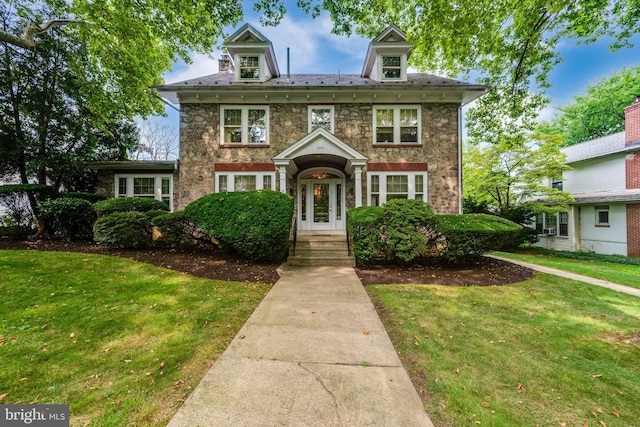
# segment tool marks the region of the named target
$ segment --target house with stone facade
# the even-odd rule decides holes
[[[178,162],[129,162],[98,165],[101,191],[113,197],[139,195],[166,200],[173,210],[180,210],[193,201],[209,193],[266,189],[284,192],[294,197],[298,230],[345,230],[345,211],[364,205],[378,205],[395,198],[418,199],[430,203],[437,214],[461,213],[461,107],[484,94],[488,87],[421,73],[409,73],[408,62],[413,47],[401,29],[392,24],[370,42],[364,58],[361,74],[282,74],[271,41],[249,24],[243,26],[227,39],[225,45],[228,54],[221,57],[218,73],[154,88],[165,98],[180,105],[180,153]]]
[[[584,251],[640,257],[640,96],[635,103],[625,109],[625,131],[570,146],[562,149],[572,170],[565,171],[562,176],[547,183],[572,194],[575,201],[570,204],[568,211],[555,214],[537,214],[536,228],[540,236],[538,246],[559,250]]]

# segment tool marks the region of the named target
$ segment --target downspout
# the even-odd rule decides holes
[[[462,103],[458,108],[458,177],[459,189],[458,200],[458,213],[461,214],[463,213],[462,200],[463,202],[463,184],[462,180],[463,176],[462,169],[462,133]]]

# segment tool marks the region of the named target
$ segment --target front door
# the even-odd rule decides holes
[[[300,225],[299,229],[304,230],[345,230],[344,211],[344,180],[340,179],[304,179],[299,182],[298,200]]]

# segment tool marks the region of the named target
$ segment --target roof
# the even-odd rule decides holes
[[[162,161],[148,161],[144,160],[138,161],[126,160],[128,161],[109,161],[93,162],[89,164],[89,168],[97,170],[163,170],[172,171],[178,169],[178,160]]]
[[[561,149],[562,152],[566,154],[567,158],[566,163],[572,163],[596,158],[618,153],[622,153],[630,151],[635,151],[640,149],[640,141],[625,145],[625,132],[623,131],[611,135],[595,139]]]
[[[636,201],[640,200],[640,189],[624,189],[620,190],[603,191],[579,193],[571,193],[575,201],[569,204],[599,203],[604,202],[617,202]]]
[[[406,81],[378,81],[355,74],[294,74],[271,79],[264,82],[241,82],[235,81],[233,73],[222,72],[171,84],[153,87],[173,102],[178,102],[178,93],[207,92],[234,91],[257,91],[264,92],[305,90],[309,89],[324,90],[334,89],[339,90],[347,89],[356,91],[375,90],[401,90],[414,93],[418,90],[436,91],[441,90],[453,90],[464,93],[461,99],[464,104],[472,101],[485,93],[489,86],[475,84],[424,73],[409,73]]]

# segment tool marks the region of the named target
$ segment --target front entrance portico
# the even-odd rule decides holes
[[[273,159],[279,174],[280,191],[295,193],[296,213],[299,230],[320,230],[329,231],[346,229],[347,191],[348,187],[353,189],[351,208],[362,206],[362,169],[366,164],[368,159],[363,155],[340,140],[323,128],[319,128],[306,136],[277,155]]]

